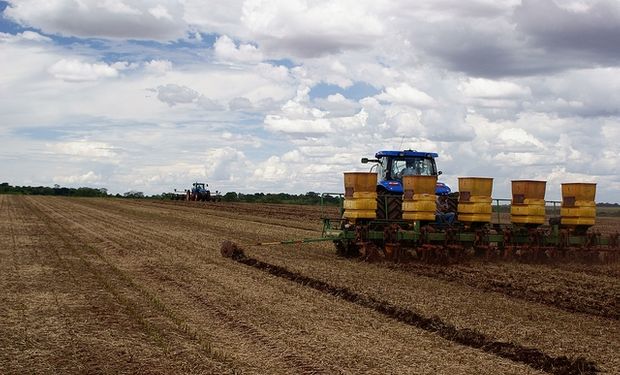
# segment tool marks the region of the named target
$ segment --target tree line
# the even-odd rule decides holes
[[[0,184],[0,194],[38,195],[68,196],[83,197],[103,197],[108,196],[108,192],[106,188],[95,188],[85,187],[73,188],[61,187],[57,184],[52,187],[42,186],[12,186],[8,183],[5,182]]]
[[[109,194],[107,188],[98,188],[84,187],[74,188],[62,187],[56,184],[52,187],[42,186],[13,186],[5,182],[0,184],[0,194],[35,195],[61,196],[84,197],[111,197],[137,199],[159,199],[163,200],[172,199],[175,194],[166,193],[151,195],[147,195],[142,192],[133,190],[120,194]],[[317,205],[321,203],[321,194],[313,192],[308,192],[304,194],[274,193],[256,193],[248,194],[233,192],[229,192],[221,196],[221,201],[230,202],[265,203],[276,203],[310,205]],[[325,196],[322,203],[329,204],[335,204],[339,203],[338,197],[330,196]]]
[[[164,193],[152,195],[147,195],[142,192],[133,190],[120,194],[108,194],[107,188],[93,188],[89,187],[69,188],[56,185],[52,187],[40,186],[13,186],[5,182],[0,184],[0,194],[44,195],[68,196],[81,197],[110,197],[140,199],[158,199],[165,200],[172,199],[175,194],[169,193]],[[230,202],[263,203],[275,203],[309,205],[317,205],[321,203],[321,194],[314,192],[308,192],[304,194],[274,193],[252,193],[248,194],[233,192],[228,192],[221,196],[221,201]],[[323,197],[323,204],[339,204],[340,198],[336,196],[331,196],[327,195]],[[616,203],[605,203],[596,203],[597,207],[601,208],[620,209],[620,204]],[[604,216],[611,215],[616,216],[619,212],[614,210],[609,212],[603,211],[599,213]],[[504,209],[509,210],[508,204]]]

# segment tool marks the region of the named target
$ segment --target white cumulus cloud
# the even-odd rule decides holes
[[[253,63],[260,62],[263,58],[262,53],[255,45],[239,43],[238,46],[232,39],[225,35],[223,35],[217,39],[214,45],[215,54],[218,59],[224,61]]]
[[[466,96],[480,98],[511,98],[527,96],[531,94],[530,89],[509,81],[500,81],[481,78],[471,78],[462,85],[461,89]]]
[[[101,175],[96,174],[94,171],[89,171],[83,174],[64,176],[57,176],[53,178],[53,181],[60,184],[67,184],[71,185],[80,184],[90,184],[100,182],[102,178]]]
[[[91,63],[85,62],[75,59],[61,59],[50,67],[48,70],[55,78],[67,81],[95,81],[104,78],[113,78],[118,76],[118,70],[111,66],[105,63]]]
[[[103,142],[82,140],[78,141],[60,142],[46,145],[54,153],[82,158],[101,159],[113,160],[117,157],[117,153],[110,144]]]
[[[396,86],[387,87],[384,92],[376,96],[380,100],[413,106],[418,107],[430,107],[436,104],[435,100],[428,94],[406,83],[402,83]]]

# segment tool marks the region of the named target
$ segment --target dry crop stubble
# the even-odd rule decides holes
[[[261,314],[261,316],[266,315],[264,316],[268,316],[271,314]],[[225,271],[228,272],[224,274],[227,275],[229,271]],[[233,281],[231,281],[231,284],[235,282]],[[288,319],[288,316],[287,317]]]
[[[502,341],[518,343],[525,346],[538,348],[551,355],[572,357],[581,356],[595,361],[612,373],[620,369],[617,354],[620,350],[620,324],[615,320],[580,314],[572,314],[549,306],[514,299],[498,293],[481,291],[475,288],[391,270],[372,264],[360,263],[353,267],[340,265],[336,262],[326,263],[321,259],[316,261],[305,260],[302,265],[294,261],[297,252],[279,251],[275,249],[270,251],[259,248],[248,251],[249,255],[334,284],[346,286],[356,292],[375,296],[392,304],[412,309],[428,317],[436,315],[458,327],[471,328]]]
[[[184,372],[199,373],[227,372],[227,368],[191,350],[176,352],[175,344],[196,344],[185,338],[179,341],[173,326],[159,318],[148,304],[144,304],[139,295],[114,274],[105,263],[89,252],[88,243],[78,241],[70,235],[75,228],[59,222],[61,215],[39,201],[29,199],[29,212],[34,214],[31,221],[46,223],[41,233],[42,241],[41,250],[46,252],[44,259],[56,259],[61,267],[49,280],[41,280],[35,289],[60,288],[68,294],[68,299],[58,301],[60,312],[48,312],[41,310],[38,301],[31,298],[39,309],[33,312],[33,321],[45,322],[30,329],[38,329],[37,336],[50,341],[32,348],[39,351],[39,356],[26,358],[18,363],[23,368],[38,370],[43,373],[82,373],[86,372],[137,373],[147,368],[150,373]],[[55,327],[45,323],[49,319],[64,320],[64,326]],[[19,367],[7,367],[7,373],[23,373]],[[69,280],[63,280],[62,274],[69,275]]]
[[[495,293],[486,293],[476,289],[396,272],[387,272],[380,266],[363,264],[358,266],[344,265],[332,258],[326,265],[323,256],[319,257],[315,254],[323,254],[323,246],[312,246],[260,248],[253,249],[251,254],[302,273],[316,276],[328,280],[336,280],[337,285],[353,285],[357,290],[372,291],[374,295],[392,295],[393,302],[421,309],[427,314],[438,312],[459,326],[471,327],[501,339],[540,348],[556,355],[584,356],[601,362],[603,369],[613,372],[620,369],[616,354],[620,348],[618,340],[619,329],[617,319],[603,319],[586,315],[565,313],[554,308],[533,303],[526,303]],[[540,286],[551,279],[571,277],[560,269],[556,272],[550,267],[543,267],[545,272],[532,272],[531,276]],[[289,229],[278,230],[271,227],[264,226],[260,233],[266,237],[284,239],[294,235],[294,231]],[[598,283],[607,290],[603,297],[609,296],[612,300],[610,307],[613,311],[615,290],[613,284],[605,286],[604,280],[583,281],[582,290],[587,291],[591,282]],[[509,279],[524,273],[511,271],[505,276]],[[530,267],[536,271],[537,265],[526,266],[515,264],[515,269]],[[505,264],[506,269],[511,269],[511,264]],[[570,287],[564,292],[571,293]],[[524,277],[530,277],[526,271]]]
[[[258,219],[264,218],[269,219],[269,222],[276,222],[301,229],[321,229],[321,224],[320,219],[323,217],[339,217],[339,210],[337,206],[320,206],[285,204],[271,204],[263,203],[259,204],[251,203],[213,202],[204,203],[190,202],[150,201],[149,204],[165,207],[171,204],[178,206],[180,205],[192,209],[198,208],[208,210],[216,211],[224,216],[237,217],[241,216],[251,221],[264,222]]]
[[[305,253],[302,249],[302,252],[294,250],[290,247],[284,247],[282,251],[290,251],[295,254],[290,258],[285,258],[285,265],[288,263],[300,268],[304,273],[305,268],[311,265],[313,263],[306,260],[316,260],[316,255],[313,254],[311,250],[307,250]],[[278,238],[278,233],[274,234],[270,233],[270,228],[267,227],[262,231],[263,235],[267,236],[271,238]],[[533,315],[529,313],[529,318],[531,321]],[[341,265],[338,267],[346,267],[351,268],[346,265]],[[543,283],[545,275],[541,275]],[[390,288],[390,284],[386,284],[386,288]],[[514,329],[518,329],[518,324],[516,324]],[[384,293],[384,291],[380,289],[379,293]],[[538,335],[538,332],[534,332],[533,335]],[[281,231],[279,231],[280,238],[281,240]],[[609,347],[613,348],[616,346],[612,345]],[[285,230],[290,232],[287,228]],[[202,206],[201,209],[205,209]],[[271,250],[267,252],[272,252]],[[309,249],[310,247],[305,248]]]
[[[257,272],[221,258],[217,249],[223,239],[239,239],[246,243],[269,239],[278,240],[293,237],[306,237],[317,233],[283,226],[269,218],[257,216],[244,220],[243,215],[228,212],[221,214],[209,207],[151,205],[119,200],[99,200],[36,198],[45,204],[51,217],[64,223],[63,227],[73,232],[77,242],[98,251],[109,262],[158,299],[195,332],[214,331],[211,323],[221,324],[211,336],[212,341],[222,337],[222,347],[235,348],[236,358],[252,372],[257,368],[243,363],[253,349],[261,345],[267,347],[251,363],[256,364],[270,359],[273,372],[287,360],[293,363],[292,367],[282,367],[282,373],[292,368],[309,372],[313,369],[352,371],[395,372],[390,370],[420,366],[419,371],[466,373],[492,371],[494,366],[501,366],[499,372],[518,373],[534,372],[527,367],[462,346],[448,343],[435,335],[410,328],[406,329],[400,324],[370,311]],[[405,288],[437,289],[441,301],[428,311],[431,317],[435,309],[453,309],[456,321],[464,314],[476,313],[476,309],[460,311],[460,300],[450,301],[452,294],[445,290],[454,289],[461,293],[474,292],[474,300],[485,297],[496,300],[506,299],[509,303],[502,308],[512,308],[519,303],[496,293],[483,293],[474,289],[361,263],[336,258],[330,246],[258,248],[250,251],[257,257],[343,284],[351,283],[364,293],[372,293],[382,298],[385,294],[398,303],[411,303],[424,294],[402,296],[393,290],[401,283],[400,276],[414,279]],[[492,319],[510,321],[512,312],[505,310]],[[617,369],[603,354],[601,364],[604,369]],[[519,325],[508,327],[507,337],[518,336]],[[402,358],[391,364],[389,353],[397,353]],[[559,351],[574,356],[574,352],[570,346]],[[379,342],[373,342],[386,331],[387,337]],[[93,265],[106,269],[106,264],[92,261]],[[177,342],[192,341],[180,334]],[[421,306],[433,301],[432,293],[425,293],[430,296]],[[456,359],[442,364],[443,356]],[[185,360],[192,362],[192,356],[184,356]],[[524,315],[517,312],[517,322]],[[155,308],[153,315],[163,314]],[[539,327],[544,336],[546,327]],[[570,334],[579,330],[563,332]]]
[[[589,322],[581,323],[579,317],[556,315],[555,309],[551,309],[551,316],[543,307],[542,311],[534,303],[523,307],[507,298],[507,303],[497,303],[503,300],[499,295],[492,304],[486,303],[482,312],[477,312],[475,307],[463,322],[467,326],[478,326],[508,340],[514,339],[535,345],[542,343],[544,347],[559,355],[569,353],[575,349],[577,353],[583,354],[600,353],[597,357],[603,358],[604,368],[617,369],[617,363],[614,359],[614,354],[618,348],[617,331],[617,321],[610,321],[611,328],[608,332],[605,320],[590,324]],[[502,264],[509,271],[504,274],[496,274],[500,282],[504,279],[510,280],[533,279],[533,291],[543,296],[546,288],[555,287],[551,281],[556,279],[571,282],[571,275],[561,275],[562,271],[556,271],[551,268],[542,267],[546,271],[538,272],[538,266]],[[587,305],[589,296],[596,296],[595,291],[588,296],[588,290],[592,284],[600,284],[607,291],[598,297],[598,301],[607,297],[612,299],[608,306],[613,314],[617,301],[614,292],[615,288],[604,280],[585,280],[577,275],[573,281],[579,288],[559,288],[559,292],[567,293],[567,301],[579,297]],[[317,256],[312,250],[320,246],[305,246],[306,252],[294,251],[294,256],[281,258],[283,266],[291,265],[303,273],[312,272],[311,267]],[[446,299],[449,308],[455,296],[459,297],[464,292],[450,293],[441,293],[437,301],[427,293],[417,298],[429,300],[427,312],[431,313],[437,309],[446,310]],[[270,226],[263,226],[259,232],[263,239],[283,239],[282,232],[293,233],[289,228],[274,228]],[[394,284],[399,285],[399,281],[389,283],[378,283],[384,287],[373,286],[378,295],[389,294]],[[496,317],[494,311],[520,311],[519,316]],[[277,248],[265,253],[260,249],[261,254],[274,254],[280,251],[284,254],[291,251],[290,248]],[[488,295],[471,291],[478,300],[484,301]],[[465,306],[473,302],[458,297],[459,305]],[[500,320],[489,328],[485,323],[490,320]],[[450,287],[443,285],[438,288],[429,284],[430,289],[439,290]],[[339,281],[347,285],[355,280],[346,279]],[[578,269],[591,269],[590,266],[578,266],[571,266]],[[582,345],[575,345],[577,341],[582,339],[585,333],[585,339]],[[518,268],[529,268],[533,272],[521,272]],[[482,280],[487,276],[482,272],[481,277],[476,275],[475,279]],[[501,321],[511,322],[509,326],[504,327]],[[368,275],[353,275],[353,278],[360,278]],[[336,274],[337,270],[331,270],[329,274]],[[453,318],[460,322],[461,317],[457,316]],[[338,269],[348,266],[339,264]],[[329,269],[319,265],[318,269]],[[254,211],[260,214],[260,208]],[[584,290],[584,296],[578,296]],[[536,290],[537,284],[542,289]],[[219,216],[215,213],[209,217]],[[201,211],[207,209],[200,206]],[[236,217],[227,213],[228,217]],[[575,289],[579,293],[572,293]],[[317,253],[323,255],[322,251]]]
[[[264,334],[273,336],[273,340],[282,340],[291,352],[299,357],[310,356],[315,367],[322,363],[325,368],[340,368],[346,372],[398,372],[400,368],[428,372],[455,372],[459,373],[482,372],[498,369],[504,373],[536,373],[532,369],[465,347],[448,343],[437,336],[411,328],[372,312],[317,293],[302,287],[226,262],[222,265],[203,262],[200,254],[184,236],[171,234],[179,245],[175,248],[166,248],[166,244],[153,248],[149,261],[151,265],[170,277],[177,278],[176,271],[165,269],[166,257],[158,262],[159,253],[177,252],[179,261],[194,271],[198,277],[188,279],[199,284],[187,287],[200,296],[208,291],[207,298],[214,299],[217,306],[227,306],[226,310],[235,311],[235,318]],[[161,280],[157,283],[146,272],[136,269],[132,276],[136,282],[143,281],[149,285],[165,289],[157,295],[169,308],[176,309],[175,301],[184,313],[184,317],[198,325],[206,307],[195,306],[194,298],[185,299],[175,285],[169,286]],[[130,251],[121,257],[111,245],[104,254],[111,261],[127,262],[133,256]],[[220,260],[217,250],[218,242],[211,245],[205,244],[205,251]],[[96,217],[84,226],[98,233]],[[90,238],[94,244],[105,242],[95,238]],[[75,225],[74,230],[79,233],[85,229]],[[146,231],[142,235],[149,238],[153,233]],[[393,359],[394,352],[402,354],[399,358]],[[239,305],[230,305],[232,301],[240,301]],[[449,359],[441,358],[447,351]],[[71,207],[71,212],[80,211],[75,207]],[[122,223],[117,232],[126,227]],[[223,286],[214,284],[218,279]],[[220,231],[217,236],[227,235]],[[290,358],[291,353],[283,354]],[[282,290],[288,291],[282,296]]]
[[[295,251],[295,255],[291,259],[293,263],[290,263],[300,267],[304,267],[313,263],[306,262],[306,260],[311,260],[317,256],[311,249],[305,252],[301,252]],[[269,227],[265,226],[265,230],[261,231],[263,236],[271,238],[277,238],[277,235],[271,236],[269,232]],[[548,275],[543,274],[538,278],[534,277],[535,281],[537,279],[543,283],[549,280]],[[284,247],[282,251],[291,251],[292,247]],[[524,265],[515,264],[516,267],[520,267]],[[290,232],[286,227],[282,230]],[[281,234],[282,231],[278,231],[280,235],[280,239],[282,239]],[[303,248],[307,249],[311,248],[309,245]],[[510,263],[506,266],[510,269]],[[534,272],[531,276],[537,276]],[[204,207],[200,207],[201,210],[204,210]],[[322,251],[318,252],[322,255],[323,253]],[[255,211],[260,212],[260,209]],[[507,276],[512,277],[511,274]],[[332,261],[333,257],[329,260]],[[276,250],[279,248],[273,248]],[[346,265],[342,266],[346,268]],[[537,266],[531,266],[535,268]],[[614,348],[614,345],[610,346]],[[317,248],[313,246],[313,248]],[[287,261],[290,259],[286,259]]]

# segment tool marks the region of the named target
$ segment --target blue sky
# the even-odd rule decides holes
[[[382,149],[408,148],[438,152],[443,181],[455,187],[458,176],[494,176],[496,197],[510,197],[510,179],[547,179],[549,199],[559,199],[561,182],[598,182],[598,201],[620,201],[619,147],[620,57],[614,41],[620,40],[620,4],[615,1],[492,0],[399,2],[331,1],[212,1],[208,10],[200,0],[112,0],[100,1],[48,0],[44,8],[37,0],[0,2],[0,48],[4,57],[0,63],[0,180],[20,184],[106,187],[113,192],[139,190],[150,194],[173,190],[202,179],[219,191],[305,192],[342,190],[342,172],[367,169],[358,160]]]

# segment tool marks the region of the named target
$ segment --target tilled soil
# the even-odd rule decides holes
[[[588,312],[578,312],[524,295],[515,295],[475,285],[464,277],[434,277],[431,267],[423,272],[336,258],[330,244],[271,248],[249,246],[257,242],[318,236],[320,208],[282,205],[183,204],[105,199],[0,196],[0,368],[2,373],[346,373],[494,373],[522,374],[531,373],[619,372],[620,330],[618,320]],[[600,283],[594,298],[600,306],[613,306],[599,302],[618,290],[617,268],[606,266],[611,272],[591,266],[569,265],[536,272],[537,265],[503,265],[468,264],[474,271],[470,277],[484,279],[497,272],[500,280],[508,277],[531,278],[573,293],[564,280],[578,274],[576,299],[587,298],[582,291]],[[246,245],[248,258],[317,282],[389,308],[394,314],[361,304],[220,256],[220,244],[227,239]],[[443,329],[434,330],[406,322],[410,313]],[[530,362],[501,353],[516,348],[532,355]],[[468,338],[465,343],[449,339],[441,330]],[[536,357],[548,365],[536,365]]]
[[[335,296],[344,300],[379,312],[396,320],[436,334],[447,340],[495,354],[502,357],[527,364],[537,369],[554,374],[593,374],[599,372],[596,364],[583,358],[570,359],[565,356],[554,358],[536,349],[528,348],[512,343],[494,341],[483,334],[470,329],[460,329],[435,317],[425,317],[414,311],[396,306],[388,302],[354,292],[345,287],[337,287],[330,284],[289,270],[284,267],[271,264],[246,256],[243,250],[233,243],[228,241],[224,241],[221,249],[222,255],[245,265],[259,269],[268,273],[323,292]]]
[[[502,293],[512,297],[545,304],[570,311],[602,316],[616,320],[620,319],[620,266],[616,264],[584,264],[577,261],[565,261],[549,264],[530,264],[500,261],[488,262],[474,259],[464,263],[446,266],[416,263],[397,264],[385,263],[377,265],[420,275],[468,285],[483,290]],[[208,203],[197,206],[208,210],[224,208],[229,211],[255,218],[262,217],[279,220],[297,216],[302,218],[297,225],[307,229],[316,228],[321,216],[336,216],[336,208],[330,207],[269,205],[236,204],[232,203]],[[601,218],[605,224],[598,226],[599,230],[610,232],[620,231],[620,219]],[[180,202],[185,206],[196,207],[196,202]],[[238,217],[235,213],[228,217]],[[314,222],[308,220],[313,217]]]

